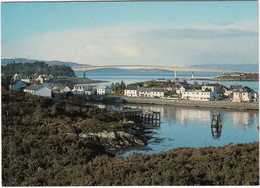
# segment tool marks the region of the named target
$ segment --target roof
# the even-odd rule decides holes
[[[28,87],[24,89],[27,90],[36,90],[42,87],[45,87],[42,85],[31,85]]]
[[[255,91],[248,87],[243,85],[230,85],[230,88],[233,89],[234,92],[255,92]]]
[[[140,88],[137,90],[142,91],[148,91],[161,92],[165,92],[165,90],[160,88]]]
[[[125,90],[137,90],[137,88],[125,88]]]
[[[239,90],[243,88],[245,86],[241,85],[230,85],[230,88],[234,90]]]
[[[19,82],[21,82],[25,84],[26,83],[20,80],[15,80],[15,81],[10,84],[13,85],[14,85],[18,83]]]
[[[68,86],[60,86],[60,89],[70,88]]]

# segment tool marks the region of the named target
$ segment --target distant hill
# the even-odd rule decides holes
[[[57,60],[52,61],[38,60],[34,59],[18,58],[1,58],[1,65],[5,66],[6,65],[12,63],[26,63],[41,62],[45,62],[46,64],[53,65],[59,65],[76,66],[82,66],[82,64],[79,64],[71,62],[55,61]],[[90,66],[88,65],[83,65],[86,66]]]
[[[226,70],[231,70],[245,72],[258,72],[259,70],[259,65],[257,64],[203,64],[201,65],[196,65],[190,66],[188,67],[197,68],[213,69]]]

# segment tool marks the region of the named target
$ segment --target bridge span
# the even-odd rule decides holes
[[[138,69],[136,68],[157,69],[166,70],[174,72],[174,78],[178,77],[177,76],[177,72],[192,72],[192,78],[194,78],[194,72],[217,72],[222,73],[239,72],[241,71],[233,71],[223,70],[211,69],[197,68],[185,67],[171,66],[167,66],[149,65],[107,65],[105,66],[71,66],[72,70],[76,71],[80,71],[84,72],[88,71],[101,69],[116,68],[123,68],[127,69],[131,68],[131,69],[135,68]]]

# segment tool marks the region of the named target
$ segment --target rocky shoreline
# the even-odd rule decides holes
[[[206,108],[210,108],[227,109],[231,109],[247,111],[248,110],[259,110],[259,104],[257,103],[235,103],[227,101],[202,101],[182,100],[167,99],[157,98],[150,98],[132,97],[121,97],[122,101],[127,103],[131,103],[150,104],[158,104],[179,106],[186,107]]]
[[[117,152],[124,149],[140,146],[144,146],[148,144],[143,140],[139,138],[133,134],[130,134],[124,131],[115,131],[111,132],[103,131],[104,132],[92,133],[82,133],[78,136],[84,138],[89,139],[95,142],[98,142],[106,148],[106,150],[112,152],[112,153]]]

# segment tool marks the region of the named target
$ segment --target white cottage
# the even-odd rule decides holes
[[[73,94],[84,94],[87,87],[88,86],[73,86],[75,87],[71,90]]]
[[[182,93],[182,99],[191,100],[198,100],[203,101],[218,100],[220,95],[215,92],[207,92],[199,90],[189,90],[191,91],[186,91]]]
[[[124,88],[124,95],[130,97],[138,97],[138,93],[139,94],[137,89],[130,88],[126,88],[125,90]]]
[[[110,88],[98,87],[97,90],[97,94],[100,95],[104,95],[109,93],[113,90]]]
[[[247,91],[242,92],[236,91],[237,92],[233,92],[233,95],[232,102],[251,102],[253,95],[251,92],[245,92]]]
[[[47,87],[46,87],[42,85],[32,85],[24,89],[24,92],[31,93],[33,95],[45,97],[51,98],[52,96],[52,90]]]
[[[259,100],[258,99],[258,95],[257,92],[256,92],[250,88],[246,86],[240,85],[231,85],[230,87],[233,92],[233,96],[231,100],[233,102],[250,102],[254,100],[255,101]]]
[[[138,93],[139,97],[158,97],[160,98],[165,96],[165,95],[168,91],[163,89],[155,88],[140,88],[139,90],[138,88],[139,95]]]
[[[207,91],[208,92],[209,91],[214,92],[218,92],[220,89],[220,87],[216,85],[205,85],[203,86],[202,87],[202,91]]]
[[[59,92],[64,93],[70,92],[72,90],[67,86],[62,86],[58,88]]]

